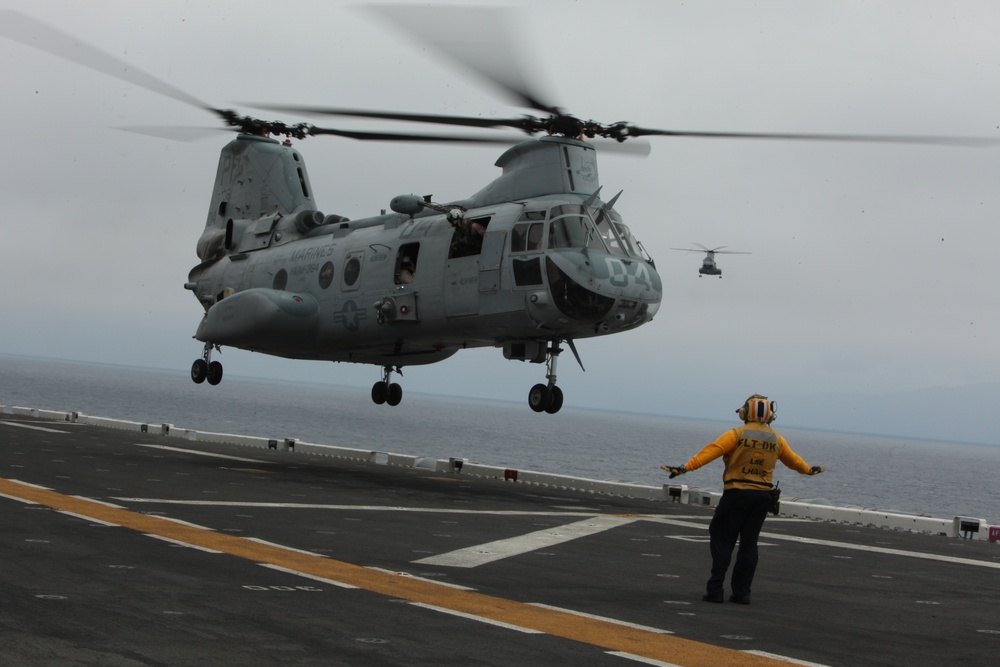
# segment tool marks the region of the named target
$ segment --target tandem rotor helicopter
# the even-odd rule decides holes
[[[727,246],[721,246],[711,249],[700,244],[694,243],[699,248],[670,248],[673,250],[677,250],[689,252],[704,252],[705,254],[702,265],[699,269],[699,278],[704,275],[718,276],[721,280],[722,274],[722,270],[716,266],[715,257],[716,254],[752,254],[748,252],[738,251],[727,251],[722,249]]]
[[[224,369],[211,355],[224,345],[287,358],[370,364],[381,369],[370,395],[376,404],[399,405],[404,390],[392,378],[406,366],[437,363],[467,348],[500,348],[505,358],[545,365],[545,381],[530,388],[527,402],[535,412],[558,413],[564,394],[557,384],[557,362],[565,344],[583,368],[574,341],[632,330],[653,320],[662,302],[663,284],[653,261],[614,207],[621,192],[605,201],[597,164],[598,150],[627,149],[626,141],[649,136],[981,145],[991,140],[905,136],[700,132],[651,129],[624,122],[603,123],[572,116],[535,92],[503,53],[462,53],[429,30],[409,30],[510,94],[519,106],[540,114],[508,118],[474,117],[287,105],[255,105],[272,111],[521,131],[528,137],[498,139],[481,136],[355,131],[258,119],[210,105],[67,34],[16,11],[0,11],[0,35],[216,115],[236,137],[222,148],[206,221],[196,246],[198,260],[184,284],[204,310],[194,337],[204,346],[190,369],[193,382],[217,385]],[[503,171],[495,180],[462,200],[441,203],[420,195],[402,194],[390,200],[391,212],[356,220],[321,211],[301,153],[291,141],[326,135],[357,140],[445,143],[498,143],[510,146],[494,163]],[[449,7],[444,11],[474,13],[485,8]],[[706,249],[706,266],[716,249]]]

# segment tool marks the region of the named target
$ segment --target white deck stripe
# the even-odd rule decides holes
[[[762,651],[754,650],[746,650],[742,652],[768,658],[784,661],[794,665],[799,665],[803,667],[829,667],[828,665],[806,661],[799,660],[780,655]]]
[[[473,546],[451,552],[414,561],[419,564],[428,565],[470,568],[594,534],[636,521],[638,517],[626,517],[610,515],[599,515],[556,528],[547,529],[511,538]]]
[[[95,524],[111,527],[119,527],[119,525],[73,512],[66,510],[55,510],[61,513],[76,518]]]
[[[657,667],[683,667],[674,663],[669,663],[629,653],[617,651],[610,651],[606,654]]]
[[[528,634],[543,634],[541,631],[507,623],[447,608],[420,602],[410,602],[411,605],[422,608],[436,611],[458,617],[520,632]]]
[[[348,511],[377,511],[423,513],[511,516],[564,517],[588,517],[593,515],[588,513],[565,511],[482,510],[447,507],[438,508],[370,505],[353,505],[275,502],[226,501],[191,500],[127,497],[114,497],[121,502],[176,505],[257,508],[314,509]]]
[[[488,543],[463,550],[415,561],[420,564],[448,565],[455,567],[475,567],[482,564],[533,550],[636,521],[650,521],[662,524],[707,531],[708,524],[691,522],[694,517],[669,518],[661,515],[638,515],[631,517],[601,516],[589,518],[570,526],[584,525],[588,523],[611,522],[604,528],[587,531],[561,539],[556,539],[504,555],[489,557],[481,552],[495,547],[501,549],[513,542],[568,529],[552,529],[515,538]],[[381,506],[225,501],[184,500],[115,497],[114,500],[131,503],[277,508],[321,509],[348,511],[385,511],[427,513],[510,516],[568,517],[581,516],[580,512],[543,511],[474,510],[470,509]],[[1000,569],[1000,562],[996,562],[844,542],[801,537],[767,532],[761,532],[762,538],[914,558],[995,569]],[[470,564],[464,565],[436,560],[467,551]]]
[[[957,564],[996,569],[1000,569],[1000,562],[994,562],[930,553],[844,542],[811,538],[766,532],[761,532],[760,537],[769,539],[836,548],[899,556]],[[703,524],[680,521],[646,515],[642,519],[670,525],[707,530],[708,524]]]
[[[4,420],[0,420],[0,424],[22,428],[52,433],[59,433],[63,434],[70,433],[67,431],[60,430],[38,426]]]
[[[541,603],[527,603],[534,606],[570,614],[586,618],[597,620],[608,623],[611,623],[658,634],[675,634],[674,632],[659,628],[619,620],[603,616],[586,613],[564,608]]]
[[[292,569],[268,563],[257,563],[263,567],[297,576],[338,587],[348,589],[358,589],[358,587],[353,585],[327,578],[309,574]]]
[[[240,457],[209,452],[161,445],[149,444],[137,444],[137,446],[142,447],[176,452],[188,454],[246,462],[264,464],[270,464],[271,462],[264,460]]]
[[[831,547],[916,558],[927,560],[989,568],[1000,569],[1000,562],[994,562],[922,552],[917,552],[899,549],[832,541],[819,539],[767,533],[762,533],[761,536],[771,539],[776,539],[807,544]]]
[[[223,552],[176,539],[151,533],[143,533],[148,537],[170,543],[177,546],[186,547],[213,554],[222,554]]]

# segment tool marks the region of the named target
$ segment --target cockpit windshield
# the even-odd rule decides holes
[[[588,246],[588,239],[591,235],[592,229],[588,219],[583,216],[565,216],[552,222],[549,231],[549,248],[583,248]]]
[[[565,204],[551,208],[548,248],[590,248],[615,255],[634,258],[648,261],[648,258],[617,212],[605,208],[587,207],[575,204]]]

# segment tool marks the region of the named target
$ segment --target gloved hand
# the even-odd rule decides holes
[[[824,467],[820,466],[812,466],[809,474],[812,475],[816,475],[824,472],[825,471]]]
[[[669,478],[672,479],[687,472],[685,465],[677,466],[670,466],[664,465],[660,468],[669,473]]]

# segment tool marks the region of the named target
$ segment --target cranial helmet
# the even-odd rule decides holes
[[[758,394],[754,394],[747,399],[742,407],[736,411],[740,419],[746,422],[757,422],[767,424],[773,422],[776,417],[775,410],[775,403],[769,400],[764,396]]]

